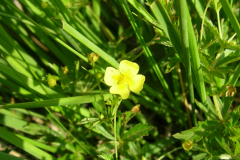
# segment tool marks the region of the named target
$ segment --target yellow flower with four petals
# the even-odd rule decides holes
[[[116,69],[112,67],[107,67],[106,70],[104,78],[105,83],[109,86],[111,86],[110,91],[111,94],[118,94],[123,98],[121,99],[126,99],[129,97],[130,91],[136,93],[140,92],[143,88],[143,85],[145,80],[145,76],[140,74],[137,74],[139,70],[139,65],[136,63],[125,60],[124,60],[120,62],[119,66],[119,70]]]

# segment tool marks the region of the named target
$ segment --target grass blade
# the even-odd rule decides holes
[[[101,101],[101,95],[99,94],[95,94],[97,95],[78,96],[74,97],[62,98],[47,100],[35,102],[31,102],[21,103],[12,104],[2,105],[1,108],[35,108],[51,106],[59,106],[68,105],[81,104],[94,102]],[[111,94],[105,94],[103,95],[105,100],[110,98],[111,96]]]

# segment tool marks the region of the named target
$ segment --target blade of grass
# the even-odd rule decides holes
[[[132,15],[130,10],[126,2],[126,0],[121,0],[120,2],[125,13],[128,18],[130,23],[133,28],[138,39],[143,47],[144,51],[145,51],[144,53],[146,56],[151,65],[152,65],[155,72],[164,89],[167,94],[169,98],[173,103],[175,107],[176,113],[177,111],[179,118],[180,116],[180,123],[181,123],[186,126],[184,122],[183,124],[183,114],[182,116],[180,108],[176,107],[177,105],[177,104],[172,94],[169,89],[169,87],[162,74],[150,51],[148,47],[147,47],[145,42],[139,31],[139,30]]]
[[[173,24],[172,25],[171,19],[167,12],[165,8],[161,3],[160,1],[155,1],[153,2],[153,0],[147,0],[152,4],[150,6],[153,13],[158,21],[161,25],[165,33],[166,33],[173,45],[173,46],[179,55],[184,66],[185,66],[186,62],[186,58],[184,54],[183,53],[182,49],[180,36],[177,30]],[[151,3],[152,1],[153,3]]]
[[[1,73],[2,73],[16,82],[21,85],[25,87],[30,90],[32,90],[36,93],[37,93],[43,97],[47,97],[50,96],[54,98],[57,98],[64,97],[64,95],[59,93],[37,81],[31,78],[27,77],[24,75],[16,71],[15,71],[11,68],[1,63],[0,64],[0,69]],[[47,95],[45,91],[47,91],[48,94]],[[43,88],[44,86],[44,90]]]
[[[51,106],[61,106],[68,105],[81,104],[90,103],[94,102],[101,101],[101,95],[99,94],[95,95],[92,95],[80,96],[64,98],[60,98],[48,100],[41,101],[35,102],[17,103],[13,104],[1,105],[0,109],[1,108],[35,108]],[[111,98],[111,94],[103,94],[105,100]]]
[[[189,89],[190,93],[190,102],[192,106],[192,112],[193,122],[196,127],[197,125],[197,121],[195,112],[194,93],[193,85],[192,80],[192,75],[191,66],[190,57],[189,44],[188,33],[186,29],[188,27],[187,24],[187,19],[186,10],[188,10],[184,4],[184,1],[186,0],[179,0],[179,4],[180,18],[180,22],[181,28],[180,26],[181,31],[182,45],[184,55],[185,53],[186,59],[186,63],[185,67],[187,72],[188,84]]]
[[[43,160],[52,160],[57,159],[55,158],[46,152],[27,142],[16,136],[11,132],[1,127],[0,128],[0,137],[9,142],[20,148],[37,158]]]
[[[68,24],[62,20],[53,19],[54,21],[55,22],[62,27],[63,31],[64,30],[75,38],[86,46],[94,52],[96,53],[107,62],[113,66],[113,67],[118,68],[118,64],[119,65],[117,61],[104,51],[93,43],[80,33],[77,31],[72,27]]]
[[[207,105],[207,96],[205,88],[205,84],[203,78],[203,74],[202,69],[200,65],[200,61],[198,49],[195,35],[190,16],[188,9],[186,9],[185,8],[187,22],[188,33],[188,37],[191,60],[191,64],[193,75],[195,80],[195,84],[202,101],[204,105]],[[186,1],[183,1],[183,4],[186,6],[184,7],[187,8],[187,6]]]
[[[53,35],[52,34],[51,32],[50,32],[46,29],[40,25],[38,24],[30,18],[17,8],[8,1],[6,0],[4,0],[5,2],[6,3],[15,11],[21,16],[26,19],[30,21],[31,22],[45,33],[52,38],[57,42],[61,44],[62,46],[66,48],[73,53],[79,57],[86,62],[88,62],[88,59],[84,56],[82,55],[78,52],[73,49],[61,40]],[[68,58],[64,58],[65,60],[67,59],[68,61]],[[72,64],[71,62],[70,64]]]
[[[56,147],[52,147],[48,145],[41,143],[29,138],[25,137],[21,135],[15,134],[16,136],[29,143],[37,147],[53,153],[54,153],[58,150],[57,149]]]

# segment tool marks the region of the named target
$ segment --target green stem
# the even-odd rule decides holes
[[[210,2],[208,2],[206,7],[204,11],[203,18],[202,16],[202,21],[200,33],[200,39],[199,46],[201,46],[202,38],[204,27],[203,29],[205,20],[207,10],[210,4],[211,0],[208,1]]]
[[[121,99],[119,102],[119,96],[117,95],[116,97],[117,101],[115,105],[114,109],[113,113],[114,111],[114,136],[115,144],[114,142],[115,146],[115,152],[116,160],[118,158],[117,143],[117,137],[116,128],[116,124],[117,110],[121,102]]]
[[[179,148],[176,148],[168,152],[157,159],[157,160],[161,160],[166,156],[172,153],[173,152],[174,152],[178,150],[183,148],[181,147],[177,147]]]

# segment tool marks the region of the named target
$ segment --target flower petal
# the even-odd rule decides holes
[[[123,99],[127,99],[129,97],[130,91],[126,85],[125,84],[121,84],[119,85],[115,85],[110,88],[110,93],[113,94],[119,94],[122,98]]]
[[[136,75],[138,73],[139,69],[139,65],[137,63],[131,62],[127,60],[124,60],[120,62],[119,67],[120,72],[123,74],[126,72],[128,72],[128,74],[132,75]]]
[[[109,86],[111,86],[117,83],[116,78],[113,77],[117,76],[120,76],[121,74],[119,71],[112,67],[107,67],[106,70],[104,77],[104,79],[105,83]]]
[[[143,75],[137,74],[139,75],[135,75],[132,79],[132,81],[128,82],[129,88],[132,92],[136,93],[140,92],[143,88],[143,85],[145,80],[145,76]]]

